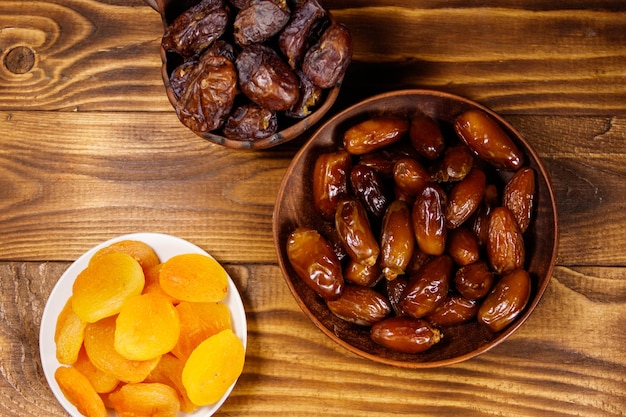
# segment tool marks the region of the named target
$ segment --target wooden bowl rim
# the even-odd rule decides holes
[[[285,172],[279,188],[273,213],[273,237],[279,265],[284,279],[298,305],[305,314],[324,334],[347,350],[358,356],[383,364],[405,368],[422,369],[446,366],[462,362],[491,350],[509,337],[529,318],[541,299],[553,275],[557,257],[559,238],[559,223],[555,196],[550,176],[541,159],[529,142],[509,123],[497,113],[475,101],[453,94],[435,90],[421,89],[403,89],[374,95],[355,104],[336,114],[317,129],[304,145],[299,149]],[[314,147],[316,139],[324,132],[330,129],[335,125],[359,114],[361,109],[374,102],[382,102],[397,96],[432,97],[439,100],[453,100],[486,112],[515,136],[513,139],[524,146],[524,153],[533,160],[538,170],[538,177],[546,181],[547,195],[552,212],[551,219],[547,219],[554,228],[554,235],[549,238],[551,254],[544,279],[525,308],[524,313],[491,341],[465,354],[445,359],[427,362],[395,360],[378,356],[357,348],[339,337],[323,324],[299,295],[290,276],[284,254],[283,242],[281,242],[281,203],[285,197],[285,189],[295,169],[307,153]]]

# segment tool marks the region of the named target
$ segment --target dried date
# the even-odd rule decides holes
[[[405,353],[413,354],[423,352],[429,349],[441,340],[442,336],[441,332],[437,329],[431,326],[427,321],[410,317],[403,316],[401,317],[390,317],[373,325],[370,331],[370,336],[373,341],[389,349]]]
[[[362,264],[371,266],[377,263],[380,252],[379,244],[372,231],[366,210],[358,200],[353,198],[349,198],[338,202],[335,218],[335,227],[351,259]]]
[[[488,258],[492,268],[498,273],[502,274],[523,267],[525,260],[525,250],[524,239],[520,229],[511,211],[505,207],[496,207],[492,212],[489,219],[487,247]]]
[[[439,303],[441,303],[448,293],[452,273],[453,263],[451,258],[447,255],[442,255],[433,258],[426,263],[415,275],[411,276],[400,302],[400,306],[403,311],[415,318],[421,318],[425,316],[435,309]]]
[[[377,170],[369,166],[361,164],[357,164],[352,169],[350,175],[350,183],[353,191],[363,204],[368,211],[376,218],[381,218],[384,214],[391,200],[387,192],[382,179]]]
[[[408,131],[409,125],[406,119],[394,117],[379,116],[361,122],[348,128],[344,134],[343,142],[345,150],[354,155],[361,155],[366,154],[387,146],[398,141]]]
[[[251,100],[261,106],[274,111],[285,111],[289,109],[298,101],[300,93],[299,86],[299,81],[295,74],[290,68],[278,55],[274,50],[267,46],[260,44],[245,46],[235,61],[241,91]]]
[[[413,146],[421,156],[429,160],[433,160],[439,157],[444,150],[445,146],[445,142],[441,130],[437,121],[430,117],[424,114],[418,114],[412,118],[410,122],[409,136]]]
[[[503,329],[510,324],[521,314],[529,300],[531,291],[531,282],[530,277],[527,271],[523,269],[518,269],[503,276],[496,284],[493,289],[480,306],[478,313],[478,319],[492,331],[497,332]]]
[[[503,191],[502,204],[510,210],[518,223],[522,234],[526,231],[531,221],[534,203],[535,189],[535,174],[533,169],[529,167],[523,167],[512,176],[505,186]]]
[[[278,124],[276,113],[272,111],[254,104],[248,104],[237,107],[230,115],[225,122],[223,130],[224,135],[230,139],[241,140],[256,140],[269,137],[276,133]]]
[[[371,288],[352,285],[344,286],[343,294],[337,300],[329,301],[326,303],[330,311],[338,317],[348,322],[364,326],[370,326],[382,320],[390,314],[392,310],[387,298]]]
[[[322,34],[319,41],[309,48],[303,59],[302,66],[302,70],[311,80],[315,84],[322,88],[330,88],[338,84],[343,78],[352,58],[353,49],[350,31],[343,24],[333,23]]]
[[[257,43],[263,43],[273,36],[280,32],[289,20],[290,16],[289,11],[270,0],[258,0],[241,9],[237,14],[234,21],[234,38],[237,43],[242,46]]]
[[[476,210],[483,199],[486,186],[486,176],[481,169],[475,167],[468,173],[466,177],[454,185],[448,195],[448,202],[446,208],[446,226],[451,229],[458,227],[466,221]]]
[[[433,183],[425,186],[417,197],[413,206],[412,211],[413,228],[419,249],[423,252],[430,255],[440,255],[444,253],[446,246],[447,232],[445,210],[447,197],[441,188],[437,185]]]
[[[316,159],[312,175],[313,189],[313,202],[317,210],[325,220],[333,220],[336,213],[337,204],[343,199],[349,197],[349,188],[348,177],[350,174],[352,166],[351,156],[344,149],[339,151],[320,154]]]
[[[404,274],[412,258],[415,245],[415,239],[412,224],[410,208],[408,204],[400,200],[394,200],[387,209],[383,219],[380,240],[381,266],[386,279],[391,280],[395,279],[399,275]]]
[[[281,51],[287,59],[288,64],[293,68],[300,68],[303,57],[310,46],[318,40],[328,20],[328,12],[319,4],[317,0],[306,0],[294,6],[295,8],[289,21],[280,34],[278,42]]]
[[[285,113],[286,116],[300,119],[309,116],[315,108],[319,106],[323,98],[323,90],[311,82],[303,72],[299,70],[295,70],[295,73],[299,81],[299,98]]]

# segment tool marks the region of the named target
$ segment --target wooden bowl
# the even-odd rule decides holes
[[[279,115],[278,131],[269,137],[255,140],[238,140],[225,137],[214,132],[206,132],[192,131],[200,137],[214,143],[235,149],[253,149],[257,150],[270,148],[287,142],[296,138],[319,122],[322,117],[328,112],[337,99],[341,85],[341,80],[337,85],[324,91],[323,101],[308,117],[300,119]],[[185,10],[197,4],[200,0],[187,0],[183,1],[171,0],[143,0],[160,14],[165,30],[172,21]],[[170,76],[178,63],[168,61],[171,56],[162,46],[160,52],[162,62],[161,73],[167,96],[171,104],[175,108],[177,100],[170,85]]]
[[[441,92],[421,90],[405,90],[382,94],[365,100],[339,113],[322,126],[299,151],[288,168],[279,190],[273,216],[273,234],[280,267],[288,286],[304,313],[329,337],[354,354],[382,363],[409,368],[429,368],[461,362],[485,352],[507,339],[526,321],[539,302],[551,278],[556,261],[558,240],[558,219],[553,191],[548,174],[538,155],[529,144],[509,123],[492,111],[470,100]],[[289,234],[298,226],[306,226],[320,230],[323,221],[312,204],[312,174],[315,161],[320,153],[336,150],[342,146],[343,132],[349,127],[374,115],[390,115],[410,117],[420,111],[440,121],[443,130],[447,123],[449,128],[455,117],[464,111],[472,108],[479,109],[493,117],[504,131],[511,137],[525,154],[526,164],[536,171],[536,194],[534,220],[525,234],[526,250],[526,267],[533,281],[531,297],[523,313],[503,331],[494,333],[475,320],[465,324],[445,329],[443,340],[425,352],[417,354],[405,354],[389,350],[373,342],[369,336],[369,328],[350,324],[332,314],[322,299],[314,293],[294,271],[286,255],[286,245]],[[510,173],[497,174],[510,177]]]

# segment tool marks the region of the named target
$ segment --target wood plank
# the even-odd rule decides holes
[[[535,313],[510,339],[477,358],[446,368],[418,371],[379,365],[349,353],[322,334],[301,312],[283,281],[278,268],[273,265],[225,265],[242,295],[248,318],[249,333],[246,365],[243,374],[232,395],[217,415],[266,416],[279,414],[288,400],[292,416],[320,415],[347,416],[364,413],[375,416],[396,414],[422,416],[488,415],[527,416],[618,416],[626,406],[625,392],[626,358],[622,353],[626,340],[622,324],[626,318],[626,285],[623,268],[582,267],[578,268],[559,267]],[[2,262],[0,266],[3,288],[0,297],[0,347],[3,356],[0,381],[0,415],[38,416],[42,415],[61,416],[65,415],[46,386],[38,354],[38,330],[45,301],[57,279],[69,263]]]
[[[375,93],[402,88],[432,88],[467,96],[504,113],[569,114],[607,115],[622,111],[626,102],[626,34],[623,27],[626,15],[622,2],[611,0],[594,3],[579,1],[566,8],[550,8],[534,0],[515,2],[505,7],[495,1],[474,7],[463,2],[401,2],[390,6],[382,2],[325,1],[325,6],[332,10],[336,18],[350,27],[354,36],[354,61],[348,72],[339,104],[343,106]],[[163,30],[157,13],[139,0],[128,3],[64,0],[31,3],[10,0],[0,3],[0,40],[2,61],[14,47],[26,47],[33,52],[33,69],[17,75],[0,64],[0,109],[125,111],[124,110],[171,111],[160,76],[159,44]]]
[[[191,240],[224,262],[263,263],[275,259],[271,228],[274,199],[285,171],[299,143],[263,152],[233,151],[201,140],[177,123],[171,112],[160,114],[140,113],[0,112],[0,225],[0,259],[43,260],[73,260],[90,247],[113,236],[138,231],[154,231],[174,234]],[[551,176],[560,214],[561,238],[558,263],[564,265],[626,265],[626,254],[622,249],[626,239],[622,231],[626,221],[622,198],[626,190],[623,179],[626,155],[626,117],[508,116],[509,120],[531,143],[544,161]],[[160,133],[146,138],[147,129]]]

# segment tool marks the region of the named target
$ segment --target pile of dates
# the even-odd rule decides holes
[[[324,300],[330,311],[342,319],[359,326],[369,326],[371,340],[390,349],[406,353],[418,353],[430,348],[442,339],[446,328],[477,320],[493,332],[507,328],[523,311],[531,295],[531,279],[525,267],[525,233],[533,218],[535,194],[535,171],[525,164],[524,154],[491,117],[482,111],[472,109],[456,116],[452,123],[446,124],[422,114],[409,118],[376,116],[349,127],[343,136],[343,147],[319,155],[315,163],[312,181],[312,202],[323,221],[317,229],[300,226],[289,235],[286,248],[289,261],[298,276]]]
[[[161,43],[167,54],[167,65],[174,67],[170,75],[169,83],[176,101],[174,106],[180,121],[194,132],[216,132],[235,140],[255,140],[269,137],[277,132],[281,120],[305,118],[322,103],[328,90],[341,82],[352,57],[352,41],[350,33],[344,25],[335,22],[317,0],[202,0],[175,18],[167,27]]]

